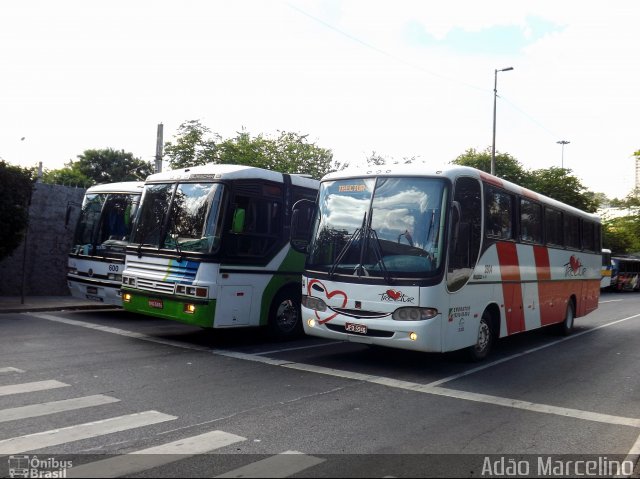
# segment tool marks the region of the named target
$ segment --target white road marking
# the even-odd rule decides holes
[[[64,387],[68,387],[70,385],[54,380],[49,380],[45,381],[41,381],[26,383],[2,386],[0,386],[0,396],[2,396],[47,390]]]
[[[253,353],[256,355],[263,355],[274,354],[298,350],[318,348],[323,347],[332,346],[336,344],[336,341],[319,344],[304,346],[286,348],[257,353]]]
[[[488,363],[455,375],[450,376],[430,383],[426,386],[438,386],[443,384],[475,373],[529,354],[533,353],[582,336],[599,330],[608,327],[636,318],[640,317],[640,313],[632,316],[601,325],[588,330],[572,334],[571,335],[537,347],[494,361]]]
[[[23,373],[26,371],[17,368],[11,367],[3,367],[5,368],[0,368],[0,374],[17,373]]]
[[[0,423],[4,422],[24,419],[42,416],[57,413],[119,402],[119,399],[114,398],[102,395],[93,395],[89,396],[76,398],[58,401],[0,410]]]
[[[215,477],[222,478],[259,478],[263,477],[278,478],[285,478],[326,461],[323,459],[311,456],[295,451],[287,451],[244,466]]]
[[[86,423],[48,431],[16,437],[0,441],[0,455],[20,454],[26,452],[104,435],[128,430],[177,419],[177,417],[168,415],[155,411],[145,411],[145,412],[127,415],[94,422]]]
[[[583,335],[639,317],[640,313],[632,316],[611,322],[561,339],[487,364],[428,384],[423,384],[366,374],[264,357],[256,355],[231,351],[197,348],[217,355],[315,373],[376,384],[395,388],[471,401],[553,415],[578,419],[640,428],[640,419],[617,416],[573,409],[481,394],[442,388],[441,385],[454,380],[534,352],[536,352]],[[157,342],[155,338],[139,333],[133,333],[115,328],[97,327],[93,324],[69,320],[46,314],[24,313],[41,318],[113,333],[145,340],[166,344],[162,339]],[[171,345],[185,349],[196,349],[190,345],[173,341]]]
[[[599,304],[603,304],[615,302],[620,302],[625,300],[622,299],[618,299],[614,300],[610,300],[604,301],[600,301]]]
[[[169,443],[137,451],[127,454],[77,466],[67,470],[67,477],[105,477],[109,478],[114,477],[130,476],[143,471],[169,464],[173,462],[191,457],[197,454],[204,454],[229,445],[246,440],[246,438],[217,430],[203,434],[183,439]]]

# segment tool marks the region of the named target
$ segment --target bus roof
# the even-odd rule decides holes
[[[130,182],[121,182],[102,184],[92,186],[86,190],[86,194],[101,193],[137,193],[141,194],[144,186],[144,181],[132,181]]]
[[[167,171],[150,175],[145,182],[150,183],[161,183],[178,181],[183,180],[209,180],[254,179],[262,179],[281,183],[284,181],[282,173],[251,166],[222,164],[209,164],[205,165]],[[290,174],[293,185],[317,189],[320,181],[310,178],[306,175]]]
[[[343,179],[383,176],[393,177],[402,176],[425,177],[444,177],[452,180],[461,176],[468,176],[476,178],[487,184],[493,185],[522,196],[571,213],[600,222],[599,216],[595,214],[586,212],[566,204],[530,190],[480,170],[471,167],[454,165],[442,168],[436,168],[424,163],[397,165],[379,165],[361,168],[351,168],[327,174],[322,178],[321,182]]]

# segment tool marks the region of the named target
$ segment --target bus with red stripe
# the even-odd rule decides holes
[[[291,246],[307,253],[302,289],[302,313],[305,333],[318,337],[428,352],[445,352],[466,348],[474,360],[485,359],[496,339],[554,324],[564,335],[572,331],[575,318],[584,316],[598,308],[601,274],[601,225],[598,217],[473,168],[456,166],[444,170],[409,164],[330,173],[322,179],[317,202],[303,200],[294,206]]]

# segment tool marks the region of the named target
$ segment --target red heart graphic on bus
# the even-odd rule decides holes
[[[575,272],[581,267],[581,263],[579,259],[572,255],[570,258],[570,265],[571,269]]]
[[[399,300],[402,296],[402,293],[398,291],[392,290],[388,290],[387,289],[386,294],[395,301]]]
[[[318,280],[311,280],[308,284],[307,291],[308,295],[312,297],[311,290],[313,286],[315,286],[314,291],[323,291],[327,300],[333,299],[332,298],[337,295],[343,297],[343,301],[340,307],[342,308],[346,306],[348,299],[346,293],[340,290],[328,291],[324,284]],[[324,319],[321,319],[318,311],[314,311],[320,325],[328,322],[335,318],[339,313],[335,313]]]

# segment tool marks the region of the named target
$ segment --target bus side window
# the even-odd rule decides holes
[[[509,240],[513,239],[513,195],[498,190],[494,188],[488,187],[486,195],[486,223],[487,221],[486,231],[487,235],[494,238],[505,240]]]
[[[482,218],[480,183],[473,178],[461,177],[455,182],[454,203],[455,207],[451,213],[453,220],[458,224],[451,226],[457,230],[457,235],[453,231],[451,237],[453,242],[449,246],[449,257],[447,277],[447,285],[450,292],[456,291],[463,287],[471,275],[478,258],[481,240],[481,216]]]

